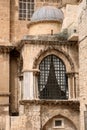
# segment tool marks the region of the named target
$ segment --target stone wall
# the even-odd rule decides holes
[[[9,55],[6,53],[0,53],[0,69],[1,67],[0,73],[1,71],[0,80],[0,105],[9,105]]]
[[[14,116],[12,117],[10,117],[11,126],[10,127],[11,130],[27,130],[26,127],[26,116],[16,116],[18,117]]]
[[[80,13],[79,11],[79,65],[80,63],[79,70],[79,79],[80,95],[80,100],[81,104],[80,109],[80,130],[84,130],[83,129],[85,130],[85,124],[84,115],[84,111],[87,111],[87,66],[86,68],[87,64],[87,26],[86,28],[87,24],[87,16],[86,18],[87,14],[87,9],[86,0],[82,0],[84,1],[80,4],[79,9]]]
[[[80,65],[79,72],[79,83],[80,91],[80,95],[81,109],[80,107],[81,111],[80,109],[81,113],[80,112],[81,115],[81,119],[80,117],[81,121],[80,119],[81,123],[81,130],[83,130],[85,126],[84,121],[84,111],[87,111],[87,66],[86,68],[87,62],[87,38],[85,38],[81,43],[80,41],[79,48],[79,53],[80,51],[79,60]]]
[[[62,9],[64,13],[64,19],[62,29],[67,28],[67,29],[71,27],[74,23],[78,25],[78,8],[79,6],[77,5],[73,5],[67,4],[65,8],[62,8]]]
[[[10,0],[4,0],[6,1],[1,0],[0,3],[0,31],[1,29],[0,34],[0,44],[6,45],[9,44],[10,34]]]
[[[10,122],[9,111],[9,107],[7,106],[0,106],[0,130],[10,130]]]
[[[1,72],[0,79],[0,129],[7,130],[9,130],[9,94],[10,96],[9,89],[9,57],[8,52],[6,53],[7,52],[3,53],[5,52],[1,53],[0,51],[0,69],[1,67],[0,72]],[[1,50],[6,51],[6,49],[2,50],[4,49]]]
[[[70,128],[73,130],[79,130],[79,110],[77,110],[77,108],[74,109],[67,105],[67,103],[60,105],[60,102],[58,106],[55,101],[55,103],[51,104],[51,100],[50,103],[44,101],[44,104],[40,102],[42,104],[38,104],[38,101],[34,101],[34,103],[29,103],[29,101],[24,101],[24,105],[23,103],[24,107],[25,113],[27,120],[26,124],[26,128],[28,128],[28,130],[38,130],[42,129],[44,130],[53,129],[53,120],[56,118],[60,118],[64,119],[64,129],[66,129],[65,125],[66,127],[67,125],[67,130]],[[61,104],[62,102],[60,100]],[[75,107],[77,106],[76,104]]]
[[[87,5],[85,5],[84,4],[83,9],[79,15],[79,41],[83,40],[85,37],[86,36],[87,38],[87,34],[86,31],[87,33],[87,28],[85,27],[87,23],[87,17],[86,19],[87,13]]]

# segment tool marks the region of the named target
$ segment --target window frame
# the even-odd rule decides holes
[[[35,0],[19,0],[19,20],[30,20],[34,12],[34,10]],[[30,8],[29,9],[29,7],[30,7]]]
[[[62,118],[54,118],[53,121],[53,128],[64,128],[64,119]],[[55,121],[61,121],[61,123],[62,121],[61,126],[55,126]]]

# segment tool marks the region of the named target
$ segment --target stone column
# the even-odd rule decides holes
[[[38,86],[38,75],[40,71],[41,70],[35,69],[34,70],[34,79],[33,77],[34,81],[34,98],[37,99],[38,99],[39,95]]]
[[[35,69],[31,69],[33,70],[25,71],[23,73],[23,100],[31,100],[39,98],[38,97],[38,89],[37,76],[39,72],[39,70]]]
[[[67,74],[68,78],[68,87],[69,95],[69,99],[72,99],[74,95],[73,96],[74,86],[73,87],[74,80],[71,72],[70,72]]]
[[[23,75],[20,75],[19,78],[19,99],[20,101],[23,97]]]
[[[78,79],[79,81],[78,77],[79,79],[78,74],[79,73],[75,73],[75,79],[74,77],[75,82],[74,80],[75,84],[74,82],[75,86],[75,97],[78,98],[79,96],[79,84]]]
[[[30,100],[34,99],[34,95],[33,86],[33,72],[31,71],[24,71],[23,74],[23,100]]]
[[[67,74],[68,78],[68,85],[69,95],[69,99],[76,98],[76,89],[77,85],[75,75],[75,73],[71,72]]]
[[[71,74],[67,73],[68,79],[68,98],[71,99],[71,82],[70,75]]]
[[[72,75],[72,88],[73,98],[74,100],[76,96],[75,87],[76,87],[75,84],[75,74],[74,73],[70,74]]]

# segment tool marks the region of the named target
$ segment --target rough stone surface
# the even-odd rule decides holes
[[[85,123],[87,119],[84,118],[84,112],[87,111],[87,1],[85,0],[35,0],[34,7],[34,11],[44,6],[54,6],[61,9],[64,15],[64,19],[60,26],[56,21],[50,21],[46,22],[38,21],[41,23],[31,23],[31,21],[25,20],[19,20],[19,0],[0,0],[0,73],[0,130],[85,130]],[[68,100],[39,100],[38,81],[38,76],[40,72],[39,65],[43,59],[47,56],[52,54],[55,55],[62,60],[66,67],[66,72],[68,79],[68,96],[69,96]],[[61,120],[63,124],[61,128],[55,128],[55,119]],[[28,74],[27,79],[26,74]]]

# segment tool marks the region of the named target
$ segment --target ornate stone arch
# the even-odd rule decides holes
[[[33,67],[34,69],[38,69],[39,67],[39,65],[42,60],[42,59],[51,54],[53,54],[60,58],[64,63],[66,67],[66,71],[68,72],[72,72],[70,71],[74,72],[75,70],[75,66],[69,54],[62,49],[57,47],[57,48],[50,46],[48,48],[41,50],[40,51],[34,60]]]

